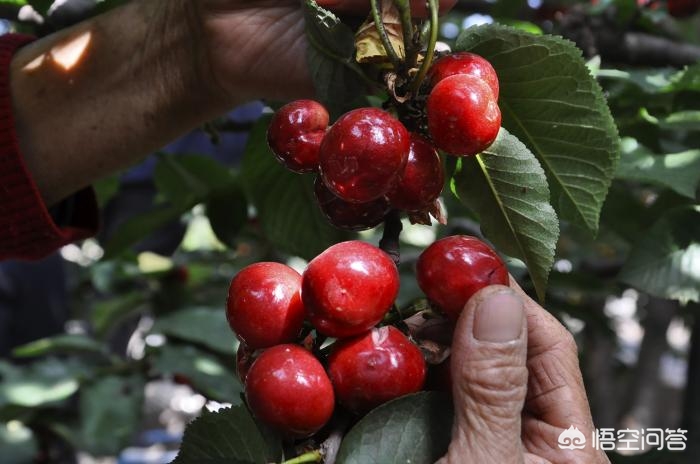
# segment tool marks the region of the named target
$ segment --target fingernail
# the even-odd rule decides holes
[[[505,291],[492,294],[485,297],[477,307],[475,316],[473,333],[475,338],[482,341],[502,343],[515,340],[519,338],[522,330],[523,315],[523,304],[521,299],[516,295],[509,291]]]

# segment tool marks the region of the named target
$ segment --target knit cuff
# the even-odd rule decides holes
[[[74,241],[86,238],[96,233],[98,226],[98,209],[94,191],[90,188],[82,190],[74,195],[72,215],[60,226],[54,222],[35,183],[29,174],[19,147],[14,119],[10,81],[10,64],[15,53],[20,47],[34,40],[31,36],[16,34],[8,34],[0,37],[0,260],[11,259],[35,260],[44,257],[62,246]]]

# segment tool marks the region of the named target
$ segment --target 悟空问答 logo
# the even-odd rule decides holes
[[[576,427],[572,426],[568,429],[564,430],[559,436],[558,441],[558,445],[560,449],[567,449],[571,450],[584,449],[586,442],[586,438],[582,432]]]

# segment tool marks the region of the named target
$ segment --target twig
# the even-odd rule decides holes
[[[432,63],[438,36],[438,20],[439,6],[437,0],[428,0],[430,11],[430,35],[424,60],[415,78],[409,87],[409,91],[415,93],[420,87]]]
[[[391,210],[385,218],[383,235],[379,243],[379,247],[388,254],[389,254],[397,266],[400,264],[400,243],[399,238],[403,228],[400,218],[400,214],[398,210]]]

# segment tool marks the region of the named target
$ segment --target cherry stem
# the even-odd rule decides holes
[[[417,48],[414,43],[413,36],[413,26],[410,2],[407,0],[393,0],[393,2],[400,14],[403,35],[404,47],[406,51],[406,61],[409,65],[409,67],[413,66],[415,60],[417,56]]]
[[[411,84],[409,90],[411,92],[416,92],[420,87],[432,63],[438,36],[438,17],[439,11],[438,0],[427,0],[429,5],[430,15],[430,34],[425,56],[417,75]]]
[[[380,37],[384,48],[395,69],[397,70],[401,67],[401,62],[396,52],[391,43],[384,25],[382,14],[382,11],[378,3],[378,0],[370,0],[371,8],[371,12],[375,26]]]
[[[383,235],[379,243],[379,247],[389,255],[397,266],[400,264],[400,242],[399,238],[403,228],[398,210],[391,210],[384,219],[384,230]]]
[[[323,461],[323,456],[320,450],[315,450],[303,454],[292,459],[283,462],[282,464],[294,464],[315,463],[319,463]]]

